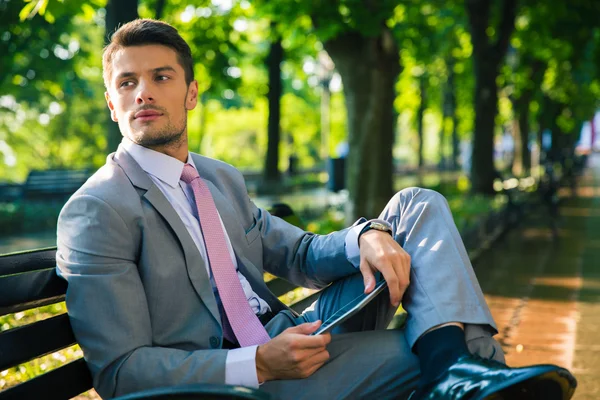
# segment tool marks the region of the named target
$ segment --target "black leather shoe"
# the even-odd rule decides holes
[[[553,365],[536,365],[518,368],[511,368],[499,362],[485,359],[472,355],[468,355],[461,358],[433,383],[412,393],[408,400],[517,400],[532,399],[555,400],[568,400],[573,396],[577,383],[573,375],[566,369]]]

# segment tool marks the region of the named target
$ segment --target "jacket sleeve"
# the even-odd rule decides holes
[[[305,231],[293,225],[278,217],[273,216],[267,211],[257,207],[247,194],[243,176],[235,169],[227,175],[236,177],[230,183],[229,188],[235,187],[235,194],[229,194],[233,198],[238,199],[239,214],[245,225],[246,234],[251,242],[256,237],[262,252],[262,265],[264,270],[300,286],[312,288],[321,288],[334,281],[357,272],[356,268],[348,261],[345,246],[345,240],[350,228],[324,235],[319,235]]]
[[[84,194],[74,196],[63,209],[58,221],[57,273],[68,282],[66,301],[72,327],[93,377],[95,388],[102,397],[111,397],[149,388],[190,383],[224,383],[227,350],[187,350],[154,346],[151,322],[146,295],[136,263],[141,233],[135,221],[126,221],[111,205],[96,197]]]

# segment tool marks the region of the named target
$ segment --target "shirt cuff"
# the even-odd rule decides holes
[[[359,239],[359,235],[362,230],[368,222],[364,217],[362,217],[354,223],[348,231],[346,235],[345,242],[345,247],[347,260],[356,268],[360,268],[360,253],[358,239]]]
[[[225,370],[225,383],[229,385],[236,385],[254,388],[258,388],[259,384],[256,369],[256,354],[258,346],[253,346],[245,347],[229,350],[227,354]]]

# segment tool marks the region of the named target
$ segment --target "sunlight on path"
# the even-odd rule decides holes
[[[508,365],[519,366],[537,363],[554,363],[571,369],[580,382],[574,400],[600,400],[600,154],[591,158],[587,172],[581,180],[576,199],[565,199],[565,205],[561,207],[560,238],[557,243],[552,241],[548,222],[543,210],[534,210],[533,215],[519,228],[508,234],[506,238],[477,261],[475,268],[488,302],[499,328],[497,338],[504,348]]]

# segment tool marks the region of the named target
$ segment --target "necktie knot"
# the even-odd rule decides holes
[[[193,167],[189,164],[185,164],[181,175],[181,181],[182,179],[185,183],[189,184],[194,180],[199,177],[199,175],[195,168]]]

